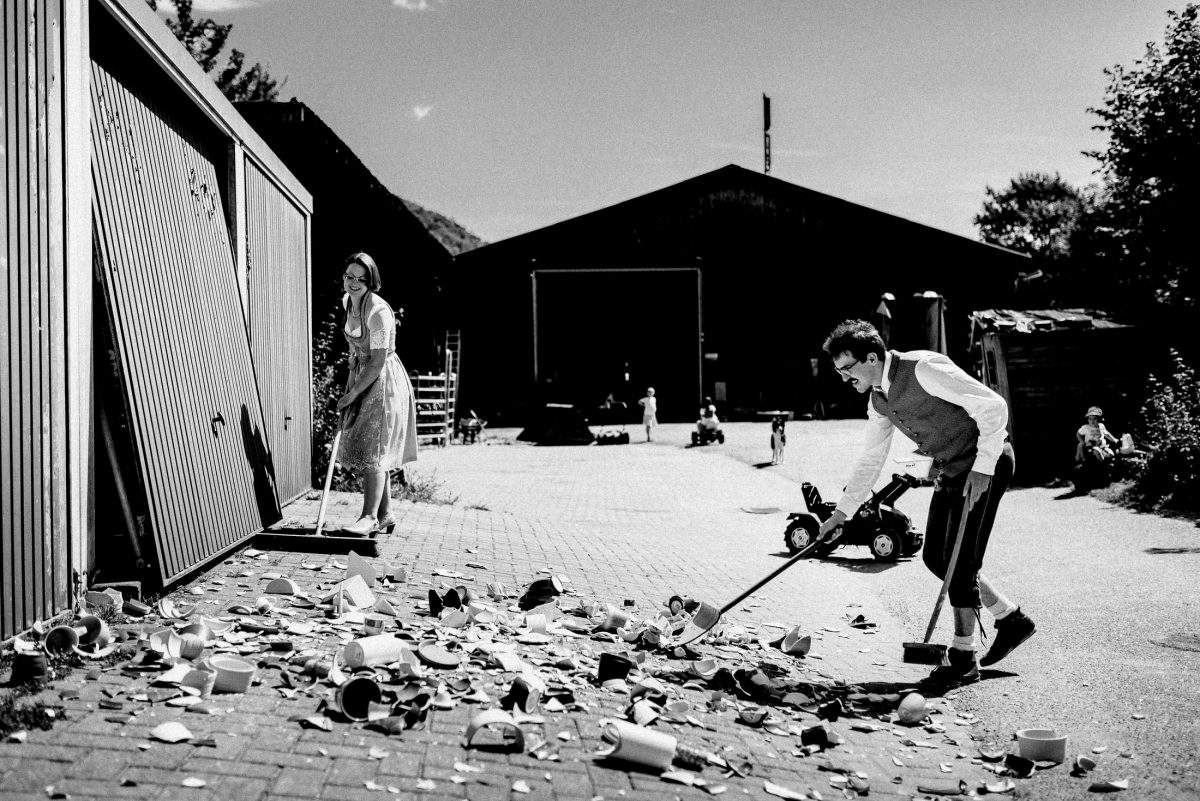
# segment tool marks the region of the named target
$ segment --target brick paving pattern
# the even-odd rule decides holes
[[[42,693],[46,700],[63,705],[67,717],[48,731],[31,731],[26,742],[0,744],[0,797],[47,799],[47,786],[72,798],[205,799],[343,799],[400,797],[492,799],[699,798],[709,794],[700,788],[665,782],[656,773],[596,759],[603,718],[622,718],[630,699],[595,686],[576,687],[576,698],[588,708],[541,714],[545,722],[522,725],[558,747],[559,761],[463,747],[463,732],[478,704],[432,711],[424,727],[389,736],[356,723],[333,721],[331,731],[302,727],[296,718],[315,715],[329,684],[287,695],[278,689],[280,670],[260,668],[261,682],[242,695],[217,694],[206,700],[215,715],[133,700],[149,680],[129,678],[117,666],[90,681],[80,669]],[[634,617],[652,617],[672,593],[721,604],[782,563],[784,514],[759,511],[798,507],[799,487],[781,476],[738,463],[716,452],[660,446],[541,448],[493,442],[424,452],[413,472],[438,484],[454,504],[400,504],[398,528],[381,539],[376,567],[397,563],[409,568],[409,582],[395,588],[405,626],[420,630],[429,587],[502,582],[516,593],[549,570],[568,579],[563,608],[588,599],[620,605],[631,601]],[[846,772],[865,775],[872,797],[914,798],[920,784],[964,780],[971,789],[993,777],[979,765],[970,721],[954,714],[952,698],[934,700],[934,719],[945,731],[895,725],[886,720],[845,718],[825,726],[845,741],[819,754],[803,755],[798,735],[740,725],[734,711],[706,712],[706,693],[667,682],[671,693],[692,703],[693,715],[705,727],[657,723],[684,744],[754,764],[750,776],[725,778],[711,765],[700,774],[711,785],[765,799],[764,779],[811,797],[856,796],[836,785]],[[749,632],[751,645],[699,648],[730,668],[753,668],[765,659],[789,670],[794,680],[824,684],[863,684],[890,691],[913,685],[929,668],[902,664],[900,642],[911,638],[873,593],[869,574],[806,560],[752,597],[726,621]],[[265,588],[264,572],[278,571],[309,591],[341,576],[308,568],[345,557],[272,551],[253,558],[242,549],[171,594],[178,602],[199,603],[198,615],[221,616],[233,603],[252,604]],[[758,646],[797,624],[814,637],[809,657],[797,660]],[[167,720],[180,720],[202,744],[153,742],[149,731]],[[329,502],[331,527],[354,521],[361,498],[339,493]],[[289,522],[312,526],[319,506],[314,494],[286,509]],[[554,645],[591,656],[627,646],[583,638]],[[821,722],[809,712],[777,708],[792,733]],[[331,653],[341,644],[337,636],[292,637],[297,646]],[[513,674],[476,672],[493,700],[502,695]],[[651,653],[645,667],[677,670],[687,663]],[[852,629],[847,620],[862,613],[877,629]],[[850,726],[873,721],[882,729],[868,734]],[[180,786],[187,776],[205,780],[201,789]],[[533,661],[547,646],[521,647]],[[456,762],[482,767],[482,772],[461,773]],[[99,708],[101,700],[120,702],[120,710]],[[463,579],[434,575],[438,570],[464,573]],[[518,780],[528,784],[528,794],[511,789]],[[914,561],[896,570],[924,570]]]

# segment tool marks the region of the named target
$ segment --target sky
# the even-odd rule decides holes
[[[762,94],[772,98],[772,176],[970,238],[988,186],[1000,188],[1022,171],[1056,172],[1078,187],[1096,181],[1094,160],[1081,154],[1106,143],[1087,107],[1102,104],[1108,66],[1131,65],[1144,54],[1147,41],[1162,42],[1170,10],[1185,4],[1158,0],[890,0],[272,0],[196,0],[194,13],[233,25],[230,43],[286,81],[279,99],[297,98],[315,111],[393,193],[453,218],[486,241],[496,241],[617,203],[731,164],[763,170]]]

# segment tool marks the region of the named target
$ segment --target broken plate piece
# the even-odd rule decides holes
[[[1076,755],[1073,767],[1073,773],[1078,776],[1084,775],[1092,770],[1096,767],[1096,761],[1085,755]]]
[[[523,752],[525,748],[525,740],[523,732],[509,713],[498,709],[491,709],[480,712],[471,719],[465,731],[466,747],[472,747],[479,732],[488,729],[496,730],[500,733],[504,745],[514,752]]]
[[[190,740],[193,736],[191,732],[182,724],[176,721],[172,721],[163,723],[151,730],[150,737],[168,743],[176,743]]]
[[[805,794],[790,789],[780,785],[775,784],[767,780],[764,780],[764,789],[767,793],[782,798],[798,801],[808,798]]]
[[[298,593],[299,589],[292,580],[288,578],[280,577],[269,582],[264,591],[269,594],[294,595]]]
[[[1096,782],[1089,786],[1089,791],[1094,792],[1113,792],[1129,790],[1129,779],[1112,781],[1102,781]]]
[[[433,640],[426,640],[419,645],[417,651],[418,655],[423,662],[435,668],[450,669],[457,668],[461,661],[459,656],[451,652]]]

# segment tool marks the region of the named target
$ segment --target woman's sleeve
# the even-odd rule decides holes
[[[367,321],[369,332],[369,346],[371,350],[381,349],[386,350],[390,347],[390,328],[394,327],[393,316],[391,311],[385,303],[379,302],[374,307]]]

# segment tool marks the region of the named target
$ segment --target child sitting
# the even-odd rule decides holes
[[[1079,428],[1076,433],[1077,440],[1076,463],[1083,463],[1088,456],[1100,462],[1106,462],[1114,456],[1114,451],[1111,446],[1120,444],[1120,440],[1109,432],[1102,421],[1103,413],[1101,407],[1091,406],[1085,414],[1086,423]]]

